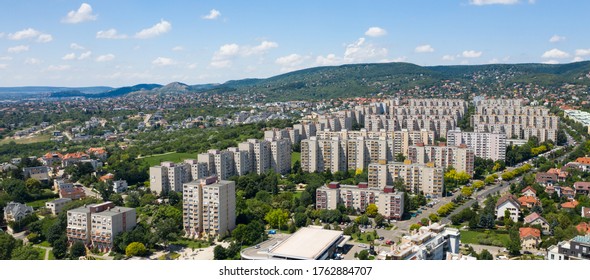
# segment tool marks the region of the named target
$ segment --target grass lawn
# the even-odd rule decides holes
[[[292,152],[291,158],[292,168],[294,164],[294,163],[302,158],[301,157],[301,156],[299,152]]]
[[[40,207],[45,207],[45,203],[48,201],[51,201],[57,199],[55,198],[49,198],[47,199],[43,199],[30,202],[27,202],[26,204],[27,206],[31,206],[35,209],[42,208]]]
[[[185,239],[181,239],[171,243],[172,245],[176,245],[191,248],[193,249],[198,248],[206,248],[210,246],[210,245],[207,241],[201,240],[193,240]]]
[[[356,233],[352,234],[352,239],[357,242],[369,244],[371,242],[366,238],[370,235],[374,237],[372,233],[372,230],[368,231],[370,232],[359,233],[361,234]],[[372,239],[375,240],[376,238]]]
[[[177,259],[180,257],[180,254],[175,252],[171,252],[173,253],[169,253],[158,258],[160,260],[166,260],[168,256],[168,259],[172,260]]]
[[[185,159],[192,158],[196,159],[197,155],[196,154],[186,153],[181,153],[173,152],[175,153],[171,153],[159,155],[146,156],[141,159],[144,159],[151,166],[157,165],[164,161],[180,162],[184,160]]]
[[[13,141],[17,144],[27,144],[43,142],[49,141],[51,140],[51,136],[47,134],[42,134],[44,135],[37,135],[33,137],[29,138],[22,138],[18,139],[6,138],[0,140],[0,145],[8,144],[12,141]]]
[[[509,235],[503,232],[499,233],[494,231],[461,231],[461,243],[474,244],[488,245],[497,246],[505,246],[509,241]]]
[[[39,245],[45,247],[51,247],[51,245],[48,241],[44,241],[38,244]]]
[[[56,259],[52,251],[49,251],[48,260],[55,260]]]
[[[299,199],[301,197],[302,191],[296,191],[294,192],[293,193],[293,198],[295,199]]]
[[[41,260],[44,260],[45,256],[46,250],[41,248],[33,247],[33,249],[35,249],[39,254],[39,258],[37,259]]]

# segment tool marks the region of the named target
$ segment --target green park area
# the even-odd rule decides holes
[[[196,154],[188,153],[183,153],[171,152],[169,153],[161,154],[157,155],[153,155],[141,157],[141,158],[149,164],[149,166],[153,166],[158,165],[162,162],[166,161],[179,162],[183,161],[183,160],[191,158],[196,159],[197,155]]]

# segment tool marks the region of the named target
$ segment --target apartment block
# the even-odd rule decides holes
[[[203,238],[209,236],[217,236],[222,237],[228,235],[235,227],[236,215],[235,182],[219,180],[214,176],[202,179],[184,184],[183,189],[183,226],[188,237],[193,238]]]
[[[156,166],[150,167],[150,190],[159,194],[170,191],[175,191],[179,192],[182,191],[182,183],[189,181],[186,174],[187,165],[181,164],[176,164],[172,162],[162,162],[160,166]]]
[[[50,210],[53,215],[57,215],[61,213],[64,206],[68,203],[72,201],[72,199],[68,198],[59,198],[45,203],[45,207]]]
[[[290,140],[287,138],[283,138],[281,139],[277,139],[270,141],[271,161],[270,168],[275,172],[279,174],[288,174],[291,170],[291,153],[292,149]]]
[[[407,191],[415,194],[421,191],[426,195],[435,197],[442,196],[443,192],[444,174],[443,168],[439,167],[435,167],[430,164],[428,165],[412,163],[408,159],[403,163],[396,162],[386,163],[375,163],[369,164],[368,171],[368,188],[384,189],[392,185],[399,179],[403,180]]]
[[[231,147],[227,150],[232,153],[233,153],[233,162],[234,166],[233,167],[234,175],[241,176],[246,174],[250,172],[251,170],[251,163],[248,156],[248,152],[247,151],[243,151],[236,147]],[[195,180],[197,179],[196,177]]]
[[[463,171],[473,176],[475,154],[473,149],[466,146],[467,145],[455,146],[448,146],[441,144],[438,146],[428,146],[421,144],[409,146],[408,155],[408,159],[415,163],[421,164],[432,163],[437,167],[447,168],[453,166],[458,171]]]
[[[111,202],[105,202],[100,204],[94,204],[88,205],[67,211],[67,223],[66,234],[69,242],[72,243],[78,241],[83,242],[86,246],[96,248],[103,251],[107,251],[112,248],[114,239],[119,233],[133,229],[136,224],[136,209],[116,206]]]
[[[337,182],[333,182],[316,189],[316,209],[325,209],[330,210],[337,209],[338,204],[341,204],[348,208],[352,208],[360,212],[364,212],[369,204],[375,204],[378,208],[378,212],[387,219],[394,219],[398,220],[402,218],[404,210],[404,193],[395,191],[391,186],[383,189],[373,188],[369,188],[367,183],[361,183],[357,186],[351,185],[341,185]]]
[[[454,130],[450,130],[447,135],[447,146],[458,146],[463,144],[474,150],[475,156],[496,161],[505,159],[506,151],[506,134],[500,133],[470,132],[462,132],[459,128]]]

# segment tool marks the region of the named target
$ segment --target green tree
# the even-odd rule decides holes
[[[355,221],[357,224],[362,225],[368,225],[370,224],[370,220],[368,216],[365,214],[362,215],[357,217]]]
[[[419,224],[412,224],[409,229],[411,231],[413,231],[418,229],[422,226]]]
[[[128,256],[144,256],[147,252],[147,250],[144,244],[139,242],[131,242],[127,247],[125,251],[125,254]]]
[[[289,220],[289,212],[285,210],[281,209],[276,209],[267,213],[264,218],[265,220],[270,226],[272,228],[286,227]]]
[[[506,247],[511,255],[516,256],[516,255],[520,255],[521,246],[520,235],[517,227],[512,227],[509,231],[509,241]]]
[[[429,219],[433,222],[439,222],[440,218],[437,214],[433,213],[429,215]]]
[[[363,250],[358,253],[358,259],[361,260],[368,260],[369,254],[369,253],[367,250]]]
[[[402,153],[399,153],[395,155],[395,161],[398,162],[404,162],[406,158]]]
[[[383,215],[379,214],[377,214],[374,219],[375,225],[378,226],[383,226],[384,224],[385,219]]]
[[[376,214],[377,216],[378,211],[378,207],[374,204],[372,203],[368,205],[366,209],[366,214],[370,217],[375,217]]]
[[[15,238],[8,234],[3,232],[0,232],[0,260],[10,260],[12,255],[13,250],[16,248],[19,244]]]
[[[52,251],[56,259],[63,259],[66,257],[67,253],[68,246],[67,243],[67,239],[65,236],[56,240],[52,243],[53,247]]]
[[[470,197],[473,193],[473,189],[472,187],[464,186],[461,190],[461,195],[465,197]]]
[[[478,256],[477,259],[480,260],[493,260],[493,255],[487,250],[485,249],[484,248]]]
[[[30,246],[21,246],[17,248],[12,252],[12,259],[15,260],[41,260],[40,255],[38,251],[34,248]]]
[[[70,249],[70,258],[75,260],[82,256],[86,256],[86,250],[85,246],[82,242],[78,241],[77,241],[73,243]]]
[[[218,245],[216,246],[215,246],[213,251],[214,253],[214,260],[224,260],[227,258],[227,254],[226,250],[223,246],[219,245]]]

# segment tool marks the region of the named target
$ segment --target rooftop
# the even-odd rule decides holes
[[[308,260],[318,259],[330,246],[339,241],[342,236],[342,231],[329,230],[312,227],[306,227],[301,229],[269,251],[270,255],[278,257],[300,259],[310,259]]]

